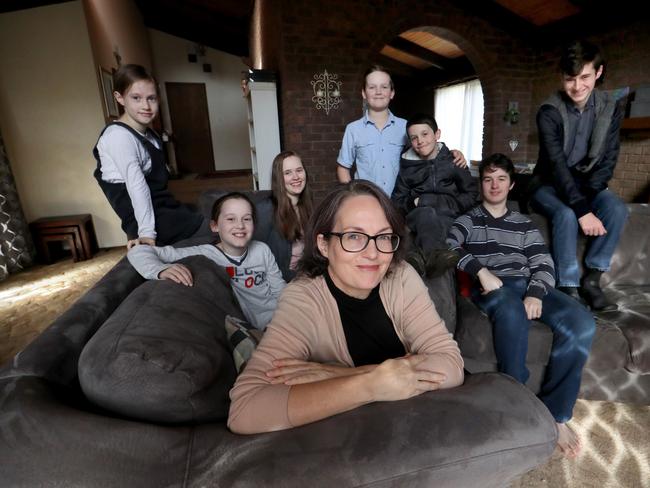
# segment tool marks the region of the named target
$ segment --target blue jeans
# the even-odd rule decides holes
[[[572,209],[560,200],[554,188],[550,186],[541,186],[531,198],[530,205],[535,211],[547,217],[552,223],[552,241],[551,250],[556,269],[557,281],[557,287],[578,287],[580,283],[580,275],[577,257],[577,239],[580,228],[576,215]],[[608,190],[603,190],[596,196],[591,205],[592,211],[602,222],[607,231],[605,235],[591,238],[585,257],[585,264],[588,268],[603,271],[609,271],[611,259],[617,245],[628,215],[628,211],[624,202],[613,193]]]
[[[539,320],[551,328],[553,335],[553,343],[542,386],[538,396],[547,407],[557,422],[565,422],[571,418],[573,409],[579,390],[582,370],[589,353],[595,329],[595,322],[591,313],[571,297],[555,289],[551,289],[542,300],[542,314]],[[472,296],[475,302],[490,318],[493,328],[493,337],[499,372],[506,373],[524,385],[530,375],[525,363],[526,359],[530,324],[523,303],[529,280],[525,278],[502,278],[503,287],[482,296],[478,290],[473,290]]]

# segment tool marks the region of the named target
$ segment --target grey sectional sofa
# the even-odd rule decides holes
[[[404,401],[371,404],[325,420],[291,430],[251,436],[234,435],[226,429],[227,392],[234,379],[234,368],[221,322],[224,314],[238,314],[225,272],[203,257],[188,258],[196,283],[191,289],[163,281],[144,282],[125,258],[23,351],[0,369],[0,484],[4,487],[305,487],[500,487],[549,458],[556,444],[554,419],[531,391],[506,376],[495,373],[468,375],[463,387],[430,393]],[[452,332],[456,324],[456,297],[452,272],[428,283],[433,298]],[[92,403],[81,389],[78,364],[91,364],[103,361],[103,367],[93,367],[83,380],[92,382],[103,375],[115,381],[110,392],[88,389]]]
[[[611,271],[603,275],[602,284],[607,296],[619,305],[619,311],[596,313],[597,328],[590,355],[583,371],[580,395],[583,399],[627,402],[650,405],[650,204],[628,204],[629,219],[613,258]],[[465,359],[465,368],[472,372],[497,371],[497,366],[492,341],[491,327],[488,318],[476,308],[468,298],[458,297],[458,325],[455,336]],[[551,347],[552,335],[549,328],[538,322],[533,322],[529,338],[528,365],[531,374],[527,385],[535,392],[539,391]],[[530,215],[550,243],[549,228],[544,217],[534,214]],[[584,238],[580,242],[580,255],[584,254],[585,242]]]

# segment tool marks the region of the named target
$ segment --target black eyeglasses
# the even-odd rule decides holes
[[[400,241],[400,235],[392,233],[384,233],[373,236],[359,232],[345,232],[341,233],[335,232],[329,232],[324,234],[326,237],[333,236],[339,237],[342,248],[347,252],[360,252],[366,249],[371,239],[375,241],[375,245],[378,251],[384,253],[393,253],[398,249]]]

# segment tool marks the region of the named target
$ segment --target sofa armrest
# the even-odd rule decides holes
[[[231,434],[222,422],[190,427],[172,427],[121,419],[86,410],[79,410],[61,401],[62,392],[40,379],[31,377],[0,379],[0,402],[3,406],[0,428],[12,434],[0,437],[0,457],[3,461],[3,483],[8,486],[44,486],[63,481],[67,486],[263,486],[270,488],[308,485],[314,488],[338,486],[425,486],[448,487],[479,486],[486,488],[508,486],[513,479],[547,460],[555,448],[557,433],[554,420],[544,406],[530,391],[505,375],[489,373],[467,376],[464,386],[426,393],[404,401],[374,403],[318,422],[285,431],[245,436]]]
[[[141,284],[144,280],[124,257],[111,270],[31,343],[0,369],[0,378],[25,375],[44,377],[53,382],[68,386],[76,385],[78,357],[86,343],[113,312],[132,291]]]
[[[209,470],[198,481],[197,486],[209,485],[211,480],[220,479],[223,485],[286,487],[286,480],[292,480],[291,485],[318,487],[348,486],[399,487],[505,487],[516,477],[547,460],[556,446],[556,431],[555,422],[545,406],[532,392],[509,377],[498,373],[467,375],[464,385],[458,387],[426,393],[403,401],[373,403],[321,421],[285,431],[249,436],[232,436],[227,452],[239,454],[235,456],[219,456],[212,453],[194,453],[195,465],[209,466]],[[195,444],[202,445],[203,432]],[[282,472],[280,479],[271,475]]]

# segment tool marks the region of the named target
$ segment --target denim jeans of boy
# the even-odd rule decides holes
[[[552,241],[551,250],[556,269],[557,281],[557,287],[578,287],[580,283],[580,272],[577,257],[577,241],[580,228],[577,218],[573,210],[560,200],[554,188],[550,186],[542,186],[535,192],[530,201],[531,208],[548,218],[552,223]],[[601,220],[607,232],[605,235],[591,238],[585,256],[584,262],[587,268],[603,271],[609,271],[612,256],[615,250],[627,219],[628,211],[624,202],[617,196],[609,190],[603,190],[596,196],[591,205],[593,213]]]
[[[541,389],[538,395],[558,423],[570,420],[579,389],[582,370],[589,353],[595,329],[595,322],[591,313],[569,296],[555,289],[551,289],[542,300],[542,314],[539,320],[551,328],[553,335],[553,342]],[[478,290],[473,290],[472,297],[477,305],[487,314],[492,324],[494,345],[499,371],[509,375],[524,385],[530,375],[525,363],[528,346],[528,338],[531,322],[527,317],[523,302],[528,284],[528,278],[501,278],[504,286],[483,296]]]

